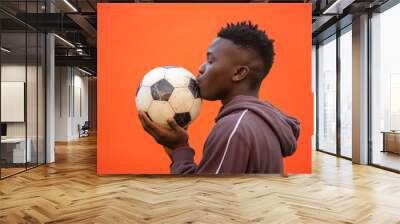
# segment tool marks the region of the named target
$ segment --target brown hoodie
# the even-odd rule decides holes
[[[173,161],[170,167],[171,174],[215,174],[262,173],[281,173],[283,168],[283,163],[282,158],[291,155],[295,152],[300,129],[300,123],[294,118],[286,115],[267,102],[262,102],[257,97],[240,95],[235,97],[228,103],[221,108],[218,115],[215,119],[216,123],[205,143],[203,153],[203,157],[198,166],[194,162],[194,150],[189,147],[182,147],[174,149],[171,155]]]

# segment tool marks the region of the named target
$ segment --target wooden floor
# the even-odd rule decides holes
[[[17,168],[0,168],[1,170],[1,176],[2,178],[18,173],[26,170],[25,166],[24,168],[19,168],[19,167]]]
[[[373,160],[374,164],[375,164],[391,168],[396,170],[400,170],[400,154],[393,153],[389,152],[382,152],[378,150],[375,150],[373,156]]]
[[[114,176],[96,176],[96,139],[92,137],[67,144],[58,144],[56,148],[56,163],[39,167],[0,181],[0,223],[173,223],[350,223],[400,223],[400,175],[368,166],[352,165],[350,161],[336,158],[316,151],[313,155],[313,175],[291,175],[287,178],[263,175],[257,176],[222,177],[192,177],[188,178],[120,175]]]

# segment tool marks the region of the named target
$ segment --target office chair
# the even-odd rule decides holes
[[[80,125],[78,125],[79,133],[79,138],[82,137],[87,137],[89,134],[90,124],[89,126],[89,121],[85,121],[84,125],[80,127]]]

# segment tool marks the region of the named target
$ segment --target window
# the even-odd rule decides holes
[[[333,36],[319,46],[318,51],[318,124],[318,149],[324,151],[332,153],[336,153],[336,74],[336,36]]]
[[[400,75],[400,65],[399,61],[400,43],[400,34],[398,31],[398,24],[400,20],[400,4],[399,4],[381,13],[373,15],[371,19],[371,97],[370,101],[371,107],[371,136],[372,144],[371,163],[377,165],[400,171]]]
[[[345,157],[352,158],[352,38],[351,25],[342,31],[340,38],[340,145],[340,154]]]

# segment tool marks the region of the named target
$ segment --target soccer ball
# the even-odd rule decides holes
[[[167,122],[167,118],[174,118],[178,125],[185,128],[198,116],[202,103],[199,92],[199,89],[194,75],[184,68],[175,66],[161,66],[153,69],[146,74],[145,75],[138,88],[136,94],[136,106],[137,110],[145,111],[151,120],[166,128],[170,128]]]

